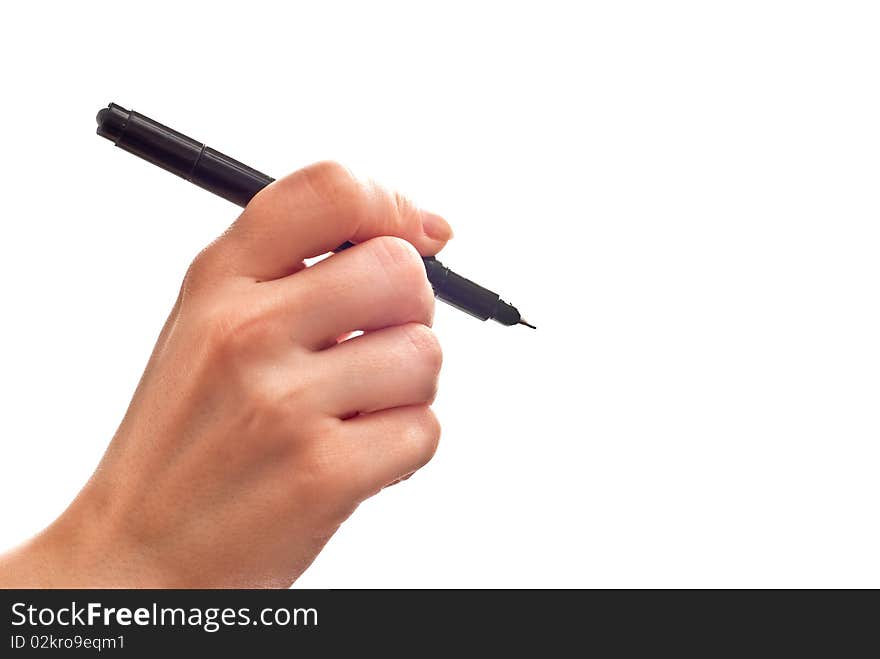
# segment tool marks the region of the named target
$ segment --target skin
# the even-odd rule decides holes
[[[0,587],[289,587],[309,565],[330,537],[362,501],[421,468],[435,453],[441,430],[429,406],[436,393],[441,350],[431,328],[434,299],[419,255],[436,254],[453,234],[444,219],[421,210],[402,196],[358,180],[337,163],[319,163],[279,180],[258,194],[228,231],[198,255],[191,266],[127,412],[95,473],[65,512],[41,534],[0,558]],[[306,268],[302,260],[324,254],[349,239],[358,245]],[[356,329],[365,334],[344,341]]]

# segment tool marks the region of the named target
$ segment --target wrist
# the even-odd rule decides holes
[[[0,586],[10,588],[117,588],[124,587],[147,588],[169,587],[174,580],[159,566],[148,560],[148,552],[122,533],[111,512],[99,504],[88,485],[67,510],[45,529],[25,543],[0,556]]]

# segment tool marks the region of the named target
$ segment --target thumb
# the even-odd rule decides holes
[[[419,208],[403,195],[389,191],[373,183],[360,181],[346,168],[334,162],[321,162],[298,171],[271,184],[257,194],[231,228],[209,248],[222,263],[225,271],[262,280],[280,278],[295,270],[302,260],[326,253],[347,241],[360,242],[379,236],[395,236],[407,240],[424,256],[436,254],[452,236],[451,227],[442,217]]]

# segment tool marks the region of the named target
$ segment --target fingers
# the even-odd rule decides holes
[[[408,323],[432,324],[434,299],[422,260],[412,246],[400,238],[378,237],[332,256],[288,278],[260,285],[274,297],[291,332],[298,343],[312,349],[321,349],[335,344],[339,336],[355,330],[372,330]]]
[[[275,182],[260,192],[249,204],[237,221],[212,248],[220,259],[234,272],[263,281],[282,277],[297,270],[302,260],[326,253],[348,240],[358,243],[380,235],[401,237],[414,245],[422,255],[432,255],[441,249],[452,234],[449,225],[440,217],[420,210],[406,198],[375,185],[358,181],[347,169],[336,163],[324,162],[305,168]]]
[[[423,325],[412,323],[373,332],[344,342],[320,353],[322,364],[317,386],[328,392],[322,401],[328,415],[347,418],[355,414],[411,405],[430,403],[436,394],[438,377],[442,361],[442,354],[439,343],[431,330]]]
[[[347,487],[353,496],[363,499],[373,495],[386,486],[409,475],[423,466],[434,456],[440,439],[440,425],[429,407],[421,405],[390,409],[355,417],[342,423],[338,434],[334,441],[342,444],[338,454],[346,456],[340,459],[337,467],[346,474]]]

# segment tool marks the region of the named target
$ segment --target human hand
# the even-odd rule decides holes
[[[359,182],[338,164],[321,162],[278,181],[258,193],[231,228],[195,258],[124,419],[94,475],[68,509],[44,532],[0,560],[0,585],[15,587],[287,587],[303,572],[337,528],[363,500],[420,468],[434,455],[440,428],[429,406],[435,395],[442,353],[431,329],[434,299],[419,254],[434,255],[452,235],[445,221],[374,185]],[[348,239],[359,244],[305,269],[303,260],[326,253]],[[356,329],[364,335],[339,341]]]

